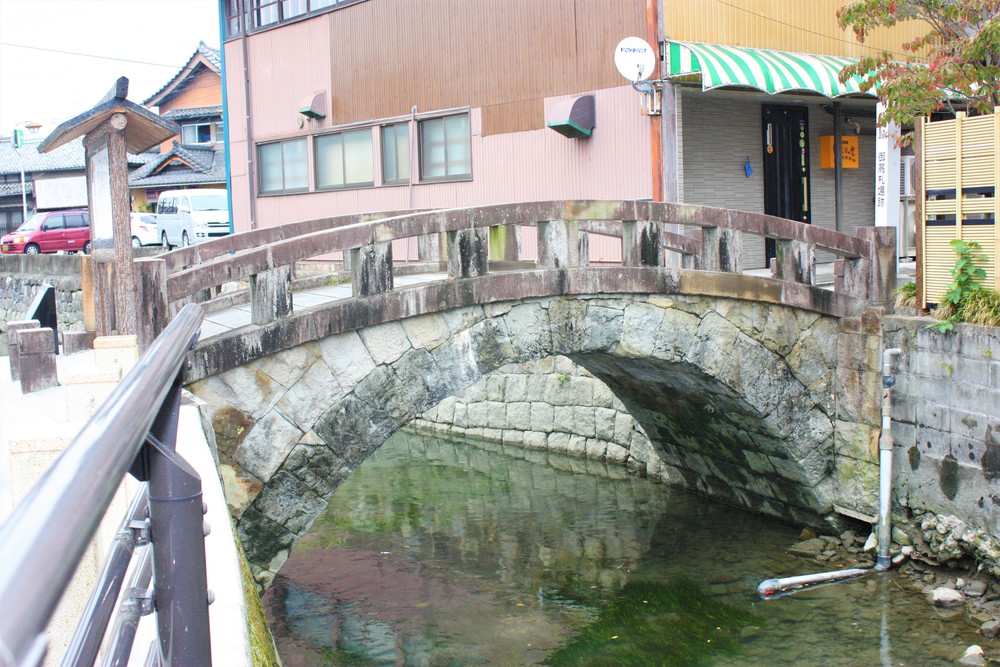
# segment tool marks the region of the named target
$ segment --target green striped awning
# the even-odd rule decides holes
[[[860,77],[853,77],[843,84],[839,80],[839,72],[846,65],[853,64],[856,60],[848,58],[688,42],[667,41],[666,77],[672,79],[700,77],[703,91],[723,87],[747,87],[774,94],[792,91],[806,91],[818,93],[830,98],[855,94],[869,94],[860,91]]]

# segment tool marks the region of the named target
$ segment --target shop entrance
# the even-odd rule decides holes
[[[806,223],[810,223],[808,108],[803,106],[762,105],[762,118],[764,185],[765,198],[764,213]],[[767,264],[775,255],[775,241],[768,238],[765,243],[765,260]]]

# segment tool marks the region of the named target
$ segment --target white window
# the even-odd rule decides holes
[[[307,0],[282,0],[282,10],[282,19],[287,19],[304,14],[308,11]]]
[[[261,193],[272,193],[308,190],[308,167],[306,139],[296,139],[286,141],[262,145],[258,147],[258,164],[260,187]]]
[[[371,128],[361,130],[327,135],[316,137],[314,146],[316,169],[316,188],[334,188],[373,185],[374,165]]]
[[[382,176],[384,184],[408,183],[410,179],[410,157],[408,123],[400,123],[381,127]]]
[[[471,176],[471,147],[469,114],[463,114],[419,121],[420,154],[420,176],[422,180],[446,180],[467,178]]]
[[[216,125],[221,127],[221,123],[217,124],[209,123],[199,123],[195,124],[183,125],[181,135],[182,143],[187,144],[206,144],[215,141],[221,141],[221,134],[217,139],[212,135]]]

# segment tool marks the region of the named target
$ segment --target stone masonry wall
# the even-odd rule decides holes
[[[954,333],[941,334],[924,328],[929,319],[897,316],[885,320],[885,347],[900,347],[903,351],[894,365],[897,383],[893,390],[894,475],[898,506],[903,507],[900,526],[908,526],[907,535],[894,536],[919,543],[944,561],[970,554],[987,565],[995,576],[1000,576],[1000,329],[958,324]]]
[[[604,383],[566,357],[556,356],[530,362],[505,366],[479,381],[459,397],[449,397],[410,424],[415,430],[447,435],[454,434],[535,450],[548,451],[627,466],[631,470],[666,481],[666,473],[643,430]]]
[[[74,255],[0,255],[0,357],[7,354],[7,322],[26,319],[29,308],[41,285],[47,283],[56,287],[56,307],[59,326],[61,331],[84,331],[81,268],[81,256]]]

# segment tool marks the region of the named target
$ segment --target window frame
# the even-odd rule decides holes
[[[256,144],[257,172],[257,179],[258,195],[276,195],[309,192],[311,179],[309,171],[309,142],[305,135],[276,141],[263,142]],[[302,141],[305,149],[305,166],[306,172],[303,187],[285,187],[286,177],[285,145]],[[276,145],[281,146],[281,172],[282,189],[264,189],[264,178],[263,162],[261,158],[261,150]]]
[[[404,122],[388,123],[379,126],[379,170],[383,186],[409,185],[412,181],[412,163],[410,129],[411,122],[405,120]],[[393,139],[396,147],[395,155],[395,167],[397,174],[402,163],[406,166],[406,177],[391,179],[386,177],[386,130],[397,131],[400,127],[405,129],[404,135],[405,141],[403,145],[406,151],[405,160],[400,160],[398,145],[399,147],[398,137]]]
[[[224,41],[229,41],[240,36],[274,28],[280,25],[293,22],[362,2],[368,0],[241,0],[226,0],[226,35]],[[285,15],[285,9],[290,3],[305,2],[305,11],[288,16]],[[262,16],[267,21],[262,23]]]
[[[313,135],[312,147],[313,153],[312,165],[313,169],[312,180],[316,191],[322,191],[375,188],[375,177],[376,163],[375,146],[372,125],[367,127],[347,129],[335,132],[329,132]],[[347,183],[347,155],[344,149],[344,135],[368,133],[368,146],[370,154],[372,167],[369,180]],[[325,185],[320,183],[320,172],[319,165],[321,156],[319,146],[320,141],[332,139],[340,137],[340,147],[344,180],[343,184]]]
[[[417,122],[418,179],[418,183],[432,183],[466,181],[473,180],[472,157],[472,137],[471,114],[468,110],[464,112],[420,118]],[[454,174],[448,173],[447,158],[448,145],[447,140],[447,129],[445,123],[450,119],[464,117],[467,125],[466,144],[468,151],[468,171]],[[444,132],[445,174],[440,176],[426,176],[425,157],[428,152],[425,148],[424,133],[424,128],[434,122],[441,122]]]

